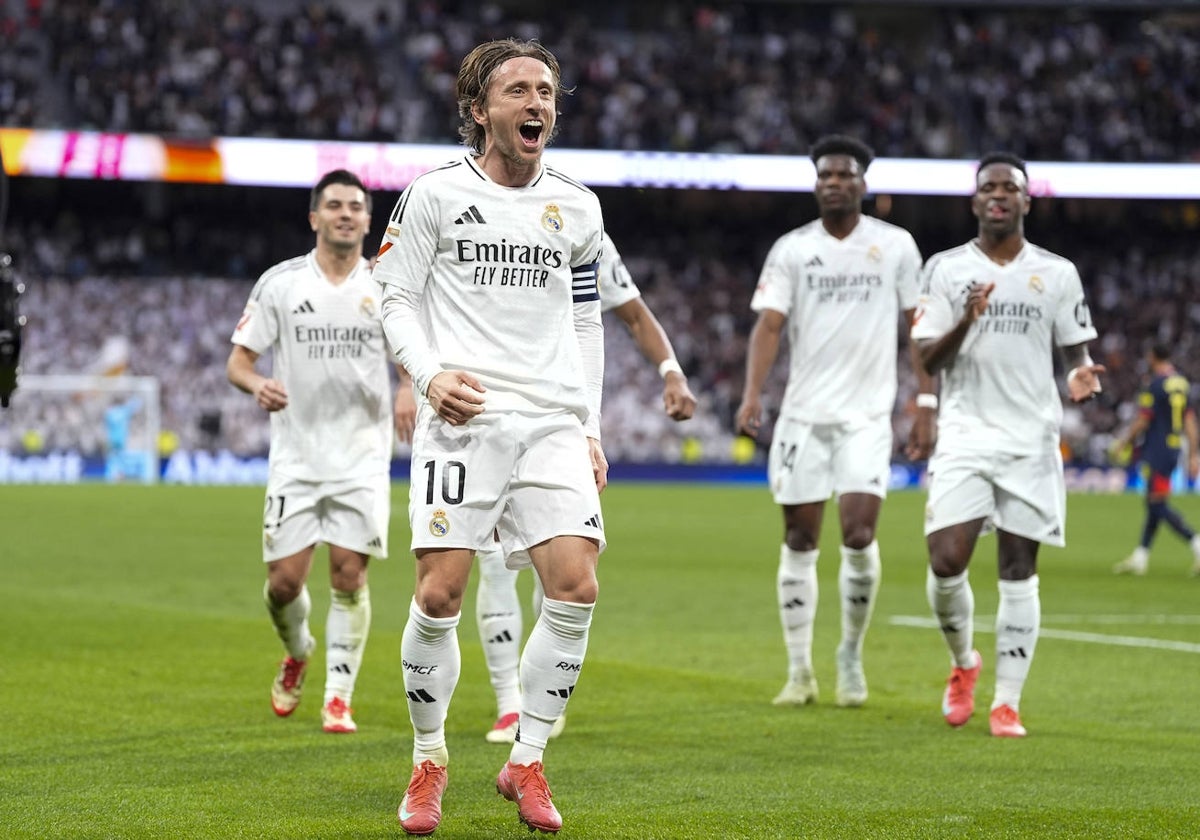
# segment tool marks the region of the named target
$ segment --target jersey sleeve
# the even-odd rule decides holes
[[[600,259],[598,280],[601,308],[602,312],[607,312],[641,296],[640,292],[610,237],[605,233],[603,237],[603,251]]]
[[[426,395],[430,381],[441,369],[433,355],[419,318],[420,305],[435,257],[438,234],[430,191],[423,189],[425,182],[417,178],[401,195],[390,217],[375,261],[373,275],[381,288],[381,312],[384,334],[398,361],[410,374],[419,394]]]
[[[591,229],[572,258],[572,284],[574,325],[579,347],[586,387],[588,416],[584,420],[585,433],[590,437],[600,439],[600,416],[602,396],[604,361],[603,328],[601,318],[601,298],[598,285],[602,247],[605,239],[602,219],[597,200]]]
[[[790,315],[793,303],[792,275],[790,266],[796,264],[794,248],[790,246],[788,239],[784,237],[776,241],[768,253],[759,277],[758,283],[750,304],[753,311],[760,312],[766,309],[777,311],[785,315]]]
[[[277,302],[276,301],[278,284],[270,283],[269,271],[259,279],[251,293],[231,338],[232,343],[243,346],[261,356],[274,345],[279,336],[280,327]]]
[[[1149,418],[1153,416],[1156,397],[1152,386],[1139,392],[1137,398],[1137,402],[1139,413]]]
[[[903,246],[897,267],[896,284],[898,305],[902,312],[916,308],[919,302],[921,285],[920,273],[921,269],[921,256],[915,241],[911,235],[906,234],[902,241]]]
[[[915,340],[937,339],[949,332],[954,326],[954,315],[949,283],[945,277],[940,262],[931,260],[922,273],[920,284],[921,289],[910,337]]]
[[[1055,344],[1064,347],[1069,347],[1095,339],[1097,335],[1084,294],[1081,281],[1077,270],[1073,264],[1067,262],[1063,269],[1063,292],[1059,299],[1054,319]]]

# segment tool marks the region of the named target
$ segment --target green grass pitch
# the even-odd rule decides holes
[[[765,487],[618,483],[604,493],[609,549],[600,560],[601,591],[587,660],[564,735],[547,752],[548,774],[570,838],[1191,838],[1200,834],[1200,583],[1186,576],[1192,560],[1184,544],[1163,530],[1146,578],[1115,578],[1109,571],[1137,538],[1142,508],[1137,496],[1071,496],[1066,550],[1044,549],[1040,560],[1043,631],[1021,709],[1030,737],[1019,741],[991,739],[985,726],[994,670],[995,540],[982,539],[972,569],[985,669],[976,716],[960,731],[945,726],[938,711],[949,659],[924,599],[923,493],[895,492],[886,503],[880,529],[885,579],[864,654],[871,695],[864,709],[840,710],[832,703],[838,631],[836,521],[827,520],[820,569],[823,596],[814,645],[822,702],[800,710],[771,707],[786,667],[773,594],[781,518]],[[7,838],[396,838],[395,811],[410,770],[411,740],[397,651],[412,587],[404,485],[394,488],[393,559],[372,564],[373,628],[354,702],[360,732],[353,736],[325,736],[318,725],[323,655],[316,655],[305,700],[292,719],[275,719],[267,694],[281,651],[262,607],[258,488],[0,486],[0,836]],[[464,672],[448,719],[451,777],[438,838],[495,838],[528,836],[492,782],[508,751],[483,741],[495,713],[474,624],[473,586],[460,628]],[[328,588],[323,554],[311,579],[315,629],[322,640]],[[1200,499],[1191,495],[1176,501],[1191,521],[1200,523]]]

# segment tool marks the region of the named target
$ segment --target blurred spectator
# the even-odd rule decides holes
[[[585,148],[805,154],[812,140],[830,126],[861,137],[883,156],[967,158],[1001,146],[1032,160],[1176,161],[1200,159],[1200,15],[1146,5],[1019,8],[774,3],[715,4],[610,2],[604,6],[419,0],[374,6],[349,0],[221,0],[200,4],[184,0],[59,0],[45,19],[12,11],[11,0],[0,11],[6,47],[0,55],[0,112],[3,124],[199,136],[219,135],[454,143],[455,121],[445,116],[459,59],[471,45],[491,37],[536,37],[552,45],[578,95],[567,98],[560,145]]]
[[[269,265],[268,251],[301,250],[293,231],[271,226],[307,193],[174,187],[162,199],[162,220],[149,219],[137,209],[140,186],[109,184],[98,194],[87,184],[55,182],[30,186],[55,191],[54,201],[33,201],[19,180],[13,203],[29,211],[15,214],[5,241],[27,286],[21,307],[29,319],[21,363],[26,374],[92,371],[114,337],[128,341],[129,374],[158,376],[163,388],[163,428],[176,434],[181,448],[228,449],[240,454],[264,454],[269,432],[264,416],[228,387],[223,371],[229,336],[256,275]],[[615,461],[735,461],[733,417],[742,388],[746,341],[753,315],[748,305],[766,250],[775,237],[807,216],[808,195],[760,194],[602,191],[608,225],[650,307],[667,330],[699,401],[695,418],[677,425],[652,408],[660,400],[661,380],[643,362],[622,324],[607,322],[604,427],[606,454]],[[1100,337],[1091,350],[1107,368],[1102,396],[1066,417],[1063,438],[1074,461],[1102,463],[1111,432],[1126,422],[1143,373],[1143,349],[1154,340],[1177,347],[1177,365],[1192,382],[1200,382],[1200,303],[1200,242],[1179,203],[1038,201],[1030,222],[1030,240],[1070,256],[1080,268]],[[102,410],[68,402],[41,413],[18,391],[12,408],[0,416],[0,449],[20,451],[24,432],[35,426],[45,450],[78,445],[95,455],[103,450]],[[911,220],[903,219],[926,256],[960,235],[952,221],[963,209],[958,200],[908,197]],[[915,384],[903,364],[894,423],[898,457],[906,439]],[[770,412],[783,392],[784,368],[778,364],[763,394]],[[32,212],[36,206],[69,208],[60,214]],[[131,254],[128,242],[141,241],[145,247]]]

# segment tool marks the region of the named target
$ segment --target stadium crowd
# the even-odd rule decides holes
[[[196,214],[167,212],[157,221],[140,212],[96,214],[84,199],[51,202],[76,207],[49,220],[26,217],[8,229],[6,240],[27,285],[21,308],[29,319],[22,360],[24,373],[103,371],[113,366],[113,339],[119,339],[129,374],[158,376],[163,388],[163,424],[185,449],[226,449],[244,455],[266,453],[268,438],[266,416],[228,385],[223,368],[231,333],[253,280],[283,254],[303,252],[307,243],[296,240],[295,211],[278,209],[289,201],[302,207],[305,196],[276,191],[267,207],[213,195],[208,207],[189,194],[177,200]],[[662,386],[655,371],[643,361],[619,320],[607,320],[604,422],[607,454],[613,461],[733,461],[747,457],[735,444],[732,420],[742,390],[747,338],[753,319],[749,304],[763,256],[773,237],[805,218],[795,195],[670,194],[632,196],[618,192],[603,195],[609,228],[646,300],[669,333],[701,404],[694,419],[678,425],[655,409]],[[1129,420],[1144,368],[1142,354],[1149,341],[1162,341],[1175,348],[1180,369],[1196,383],[1200,375],[1200,243],[1139,206],[1113,203],[1111,219],[1070,219],[1072,205],[1061,205],[1031,223],[1031,240],[1071,256],[1080,268],[1100,336],[1092,351],[1108,368],[1103,396],[1084,407],[1068,407],[1063,437],[1074,460],[1101,464],[1110,435]],[[95,453],[103,444],[102,428],[82,403],[66,403],[53,414],[22,418],[20,397],[0,428],[0,449],[18,450],[31,422],[45,448],[81,445]],[[931,232],[957,236],[949,216],[965,216],[962,205],[915,199],[928,226],[913,231],[925,256],[944,246]],[[915,384],[903,363],[895,420],[898,461],[910,421]],[[768,401],[782,396],[785,366],[779,363],[767,388]],[[731,210],[712,217],[718,198]],[[132,208],[137,202],[126,197],[113,204]],[[389,207],[390,197],[379,195],[375,201]],[[111,202],[111,192],[91,199]],[[1180,208],[1166,203],[1163,214]]]
[[[1007,7],[825,5],[790,3],[696,4],[680,0],[649,6],[625,0],[603,4],[467,3],[454,0],[369,4],[332,0],[278,2],[75,0],[22,4],[0,2],[0,25],[18,48],[0,53],[0,119],[7,125],[156,133],[193,137],[220,135],[443,143],[456,141],[451,99],[458,58],[473,44],[491,37],[538,37],[553,46],[577,95],[565,99],[560,145],[585,148],[800,154],[832,127],[859,136],[887,157],[965,158],[1002,146],[1033,160],[1175,161],[1200,159],[1200,17],[1181,6],[1069,7],[1066,11]]]

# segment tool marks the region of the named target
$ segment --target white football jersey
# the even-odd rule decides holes
[[[599,265],[598,282],[601,308],[602,312],[608,312],[630,301],[640,297],[640,293],[613,242],[606,231],[602,238],[603,248]]]
[[[373,273],[384,291],[384,327],[388,339],[424,394],[433,375],[444,369],[467,369],[485,385],[485,411],[549,412],[565,409],[577,414],[591,435],[598,436],[603,352],[597,274],[603,228],[599,201],[591,190],[545,165],[529,184],[512,189],[493,182],[469,154],[416,178],[402,194],[389,220]],[[591,355],[586,366],[580,346],[587,340]],[[418,311],[415,322],[406,314],[414,303]],[[422,332],[418,339],[403,334],[408,328]]]
[[[921,256],[912,235],[904,229],[872,217],[862,216],[852,233],[843,240],[829,234],[819,219],[785,234],[776,241],[766,259],[750,306],[755,312],[770,309],[786,315],[791,366],[779,415],[811,423],[832,423],[887,416],[892,412],[897,388],[897,354],[899,313],[917,307]]]
[[[1015,259],[1003,267],[987,257],[974,241],[932,256],[925,267],[921,302],[912,332],[913,340],[938,339],[962,319],[970,285],[995,283],[985,313],[970,328],[953,363],[943,369],[938,427],[938,448],[1034,455],[1058,445],[1063,403],[1054,377],[1054,346],[1074,346],[1096,338],[1077,269],[1069,260],[1027,242]]]
[[[269,458],[271,471],[307,481],[333,481],[361,477],[389,470],[393,444],[391,387],[388,370],[389,358],[380,321],[380,293],[365,258],[341,285],[330,284],[317,264],[314,251],[269,268],[257,282],[231,340],[260,355],[272,349],[272,376],[283,384],[288,396],[288,407],[270,414],[271,432]]]

